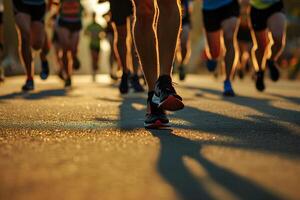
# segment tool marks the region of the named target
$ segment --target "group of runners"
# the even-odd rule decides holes
[[[114,34],[113,47],[115,57],[118,65],[123,70],[119,88],[121,93],[127,93],[129,89],[129,79],[136,92],[145,91],[139,82],[139,70],[140,66],[148,87],[147,112],[144,124],[146,128],[154,128],[167,126],[169,121],[165,111],[176,111],[184,108],[183,100],[176,91],[172,79],[172,72],[174,63],[177,57],[179,78],[184,81],[186,68],[190,54],[190,39],[192,2],[188,0],[110,0],[110,11],[111,29]],[[202,0],[202,7],[204,30],[206,41],[207,68],[211,72],[215,71],[219,63],[225,67],[224,96],[235,96],[231,82],[233,71],[237,69],[241,70],[248,61],[244,53],[251,47],[243,48],[239,57],[238,39],[249,41],[250,35],[254,45],[250,56],[256,73],[255,79],[256,87],[259,91],[265,90],[264,77],[267,66],[270,72],[270,76],[273,81],[277,81],[280,77],[277,61],[285,44],[285,31],[286,23],[282,0]],[[71,86],[71,80],[72,70],[81,67],[77,54],[80,30],[82,29],[82,15],[83,9],[80,0],[61,0],[57,2],[48,1],[48,6],[44,0],[13,0],[16,24],[20,33],[21,45],[21,52],[26,70],[27,78],[26,82],[22,89],[26,91],[34,89],[32,53],[31,49],[40,49],[41,69],[40,78],[45,79],[49,76],[49,66],[47,60],[47,54],[49,50],[49,41],[45,31],[44,20],[46,9],[54,3],[57,7],[57,14],[54,29],[58,52],[58,60],[60,64],[60,76],[65,82],[66,87]],[[91,38],[90,46],[92,58],[93,74],[97,73],[101,34],[104,30],[96,21],[95,14],[92,22],[85,31]],[[241,18],[240,11],[241,6],[246,8]],[[106,0],[99,0],[100,4]],[[273,42],[269,39],[271,34]],[[250,29],[245,31],[245,27]],[[238,38],[238,28],[240,33]]]

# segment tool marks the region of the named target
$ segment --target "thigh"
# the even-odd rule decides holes
[[[283,38],[285,34],[286,30],[286,20],[285,16],[282,12],[278,12],[276,13],[275,13],[269,17],[267,25],[269,30],[272,34],[273,38]]]
[[[33,21],[31,24],[31,42],[32,46],[39,47],[37,48],[42,48],[43,45],[45,40],[45,28],[43,23],[39,21]]]
[[[72,52],[76,52],[77,50],[78,44],[79,42],[80,32],[78,31],[74,32],[72,32],[70,36],[70,47]]]
[[[227,39],[233,39],[234,37],[238,27],[238,23],[239,21],[237,17],[233,16],[233,17],[228,18],[224,20],[223,19],[222,25],[222,29],[224,34],[224,38]]]
[[[70,44],[70,32],[67,28],[59,26],[58,26],[56,30],[57,31],[58,41],[58,42],[62,48],[63,49],[65,50],[69,48]]]
[[[20,12],[15,15],[15,20],[16,24],[18,27],[22,36],[26,36],[25,35],[29,37],[30,35],[31,19],[30,15],[26,13]]]

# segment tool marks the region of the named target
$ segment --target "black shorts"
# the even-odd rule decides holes
[[[67,28],[71,33],[73,32],[77,32],[81,30],[82,28],[82,22],[80,21],[76,22],[72,22],[66,21],[60,18],[58,20],[58,25],[61,27]]]
[[[22,12],[20,13],[25,13],[31,16],[31,21],[39,21],[43,23],[44,23],[44,19],[46,10],[46,4],[40,5],[28,5],[23,3],[22,0],[13,0],[14,12],[16,14]]]
[[[246,27],[240,26],[238,32],[237,37],[238,41],[248,42],[252,42],[251,31],[248,27]]]
[[[110,5],[112,16],[112,21],[117,25],[122,25],[126,24],[126,19],[133,14],[133,6],[131,0],[108,0],[110,1]]]
[[[267,27],[267,22],[269,18],[270,17],[274,14],[280,12],[284,12],[284,5],[282,0],[265,9],[257,9],[252,6],[251,9],[250,13],[251,21],[252,26],[255,31],[261,31],[266,29]]]
[[[240,8],[239,4],[237,0],[232,0],[234,1],[217,9],[213,10],[206,10],[204,9],[202,10],[203,14],[203,19],[205,30],[208,32],[213,32],[221,29],[221,25],[223,21],[229,18],[234,17],[239,17],[240,13]]]
[[[0,12],[0,25],[4,24],[3,23],[3,12]]]

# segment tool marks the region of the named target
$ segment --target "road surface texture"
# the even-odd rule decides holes
[[[89,76],[77,76],[73,79],[74,85],[73,90],[65,91],[55,76],[44,82],[36,78],[36,90],[29,94],[19,93],[25,77],[7,78],[6,83],[0,87],[0,200],[17,199],[73,199],[133,200],[214,199],[300,199],[300,82],[281,81],[277,83],[267,82],[267,89],[265,93],[256,92],[252,80],[234,81],[234,87],[239,96],[232,98],[222,98],[222,82],[207,76],[189,76],[186,82],[177,84],[178,92],[183,96],[186,106],[184,110],[170,114],[172,128],[164,130],[145,130],[143,126],[146,94],[130,94],[123,96],[119,95],[116,84],[111,84],[107,76],[98,76],[98,83],[91,83]]]

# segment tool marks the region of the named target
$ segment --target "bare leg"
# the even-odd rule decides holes
[[[180,64],[187,64],[188,60],[189,62],[190,52],[190,29],[189,25],[186,25],[182,27],[181,40],[180,44],[181,54],[181,59]]]
[[[156,81],[158,76],[158,62],[156,45],[157,41],[156,38],[156,34],[153,29],[153,22],[156,18],[156,14],[155,10],[156,10],[153,0],[134,0],[135,6],[135,12],[136,16],[135,18],[133,27],[134,33],[135,44],[144,73],[147,83],[149,91],[153,91],[155,86]]]
[[[127,63],[127,50],[126,46],[127,30],[127,24],[123,25],[113,25],[114,33],[115,31],[114,38],[114,51],[118,61],[118,63],[122,68],[123,72],[126,73],[128,72]]]
[[[267,29],[262,31],[256,31],[254,35],[255,35],[254,40],[254,46],[252,52],[252,57],[254,66],[256,71],[263,70],[265,70],[266,60],[269,48],[269,41]]]
[[[181,27],[180,6],[180,2],[175,3],[175,1],[165,0],[158,0],[157,2],[159,10],[158,22],[157,31],[158,41],[159,55],[160,75],[171,75],[173,65],[175,50],[179,35],[179,31]]]
[[[18,13],[15,17],[16,23],[18,27],[19,31],[20,44],[20,48],[22,56],[22,59],[25,66],[27,77],[27,79],[33,79],[33,75],[34,73],[32,63],[32,59],[31,44],[30,40],[31,40],[30,36],[30,32],[31,20],[29,15],[22,13]]]
[[[225,55],[225,62],[226,76],[226,80],[230,80],[232,70],[235,66],[237,62],[237,58],[238,52],[236,49],[236,34],[238,26],[238,20],[236,17],[232,17],[232,18],[227,19],[222,22],[222,26],[224,37],[224,42],[226,50]]]
[[[286,24],[285,15],[282,13],[276,13],[270,17],[268,21],[268,27],[272,35],[274,43],[271,48],[272,54],[270,59],[274,61],[277,61],[282,52],[285,45],[286,39]]]

